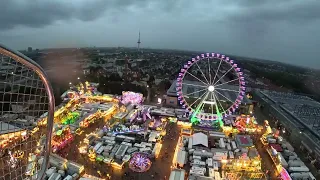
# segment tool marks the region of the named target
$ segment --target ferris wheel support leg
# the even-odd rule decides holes
[[[192,124],[195,124],[200,121],[197,117],[194,117],[193,114],[190,120]]]
[[[216,114],[218,115],[217,121],[218,121],[220,128],[223,128],[224,125],[223,120],[221,113]]]
[[[203,105],[203,103],[199,104],[195,112],[192,114],[191,119],[191,123],[194,124],[195,124],[201,121],[201,119],[200,119],[197,117],[196,117],[200,110]]]
[[[195,112],[192,114],[191,119],[190,119],[192,124],[199,122],[201,119],[200,119],[196,117],[203,105],[203,103],[209,94],[208,91],[197,107]]]
[[[217,101],[218,103],[218,101],[215,95],[214,94],[213,92],[213,96],[215,104],[217,115],[217,122],[219,123],[219,127],[222,128],[224,127],[222,126],[224,126],[222,113],[220,113],[218,105]],[[219,101],[220,105],[221,105],[221,104]],[[222,105],[221,107],[223,108]]]
[[[215,98],[215,103],[218,119],[217,117],[218,124],[219,122],[219,127],[222,128],[223,128],[224,125],[223,120],[222,114],[220,112],[218,106],[217,101]]]

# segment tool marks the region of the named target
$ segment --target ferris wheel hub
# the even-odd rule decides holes
[[[215,89],[216,88],[212,85],[211,84],[208,88],[208,91],[213,92]]]

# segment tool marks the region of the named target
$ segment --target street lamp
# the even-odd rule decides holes
[[[79,80],[80,80],[80,77],[76,78]]]
[[[72,85],[72,82],[69,82],[69,85]]]
[[[146,86],[147,88],[147,101],[150,102],[150,91],[148,83]]]

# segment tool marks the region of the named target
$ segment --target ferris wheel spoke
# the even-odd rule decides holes
[[[213,92],[211,92],[211,99],[214,99],[214,102],[216,102],[215,98],[213,96]],[[212,116],[214,114],[213,111],[213,104],[211,104]]]
[[[202,87],[207,88],[207,86],[198,85],[194,84],[183,83],[181,84],[189,86]]]
[[[208,85],[209,83],[206,77],[203,72],[199,66],[197,62],[194,64],[196,64],[201,73],[205,79],[207,83]]]
[[[212,82],[213,84],[215,80],[221,65],[222,60],[221,58],[217,69],[214,77]]]
[[[214,89],[226,91],[235,92],[239,93],[240,92],[236,90],[226,89],[220,88],[216,88]]]
[[[190,73],[187,71],[185,72],[187,73],[199,81],[206,85],[208,84],[204,82],[194,75]]]
[[[204,109],[203,111],[205,104],[206,103],[202,103],[202,106],[200,110],[201,113],[205,113]]]
[[[201,98],[207,93],[205,92],[191,104],[190,105],[191,108],[194,104],[196,102],[199,100],[201,100]]]
[[[191,93],[190,93],[183,95],[186,96],[191,95],[196,93],[201,92],[208,89],[205,88]]]
[[[202,111],[205,105],[206,104],[210,104],[212,106],[215,102],[212,103],[212,99],[210,95],[211,95],[212,92],[208,91],[206,95],[202,100],[202,102],[201,100],[202,105],[201,109]]]
[[[227,100],[231,102],[232,103],[234,102],[232,101],[221,93],[217,91],[214,92],[216,92],[226,99]]]
[[[211,71],[209,58],[207,58],[208,63],[208,67],[209,79],[209,83],[211,86]]]
[[[239,78],[238,78],[231,80],[217,85],[215,85],[215,87],[219,87],[219,86],[233,82],[237,80],[239,80]]]
[[[234,68],[232,66],[228,71],[223,74],[214,84],[215,85],[228,73]]]
[[[198,97],[193,103],[189,105],[191,107],[192,109],[192,107],[199,99]],[[203,95],[204,95],[204,94],[203,93]]]
[[[205,104],[206,98],[207,100],[210,92],[207,92],[205,97],[203,99],[200,104],[201,104],[200,111],[201,112],[205,112],[203,110],[204,106],[206,103]]]
[[[213,94],[215,97],[216,101],[218,101],[218,103],[221,107],[223,111],[224,113],[225,111],[225,110],[222,105],[220,101],[221,100],[219,100],[217,95],[213,93]]]

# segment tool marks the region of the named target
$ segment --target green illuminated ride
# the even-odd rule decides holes
[[[70,112],[72,113],[68,113],[68,115],[61,120],[61,124],[66,125],[72,124],[76,122],[80,115],[80,113],[78,112]]]
[[[192,59],[184,64],[178,76],[176,84],[176,89],[179,101],[183,108],[185,108],[189,114],[190,121],[194,124],[210,124],[213,126],[223,126],[223,118],[233,113],[239,106],[245,94],[245,84],[243,74],[238,66],[230,58],[223,55],[212,53],[207,53]]]

